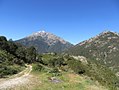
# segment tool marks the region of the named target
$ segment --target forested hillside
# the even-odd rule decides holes
[[[12,42],[14,41],[9,41],[5,38],[7,37],[1,36],[0,37],[0,77],[6,77],[4,76],[15,74],[21,71],[25,66],[24,64],[27,63],[33,63],[36,59],[36,51],[34,47],[31,47],[27,48],[19,44]]]

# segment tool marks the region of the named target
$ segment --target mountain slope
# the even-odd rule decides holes
[[[71,48],[67,51],[68,53],[74,55],[78,55],[85,56],[85,57],[90,59],[91,60],[96,62],[100,62],[102,65],[106,65],[107,66],[111,69],[118,74],[119,70],[119,34],[114,32],[108,31],[104,32],[103,32],[95,37],[92,38],[88,40],[82,42]]]
[[[30,63],[28,64],[35,62],[36,60],[36,51],[34,47],[30,47],[28,48],[21,46],[23,45],[17,44],[16,45],[13,41],[9,41],[5,38],[7,37],[1,36],[0,37],[0,78],[9,77],[11,75],[16,74],[22,70],[24,69],[25,65],[25,63]]]
[[[51,33],[49,33],[44,31],[40,31],[36,33],[34,33],[31,35],[22,39],[15,41],[18,43],[20,43],[26,46],[34,46],[37,50],[39,53],[52,52],[58,52],[58,53],[63,51],[64,50],[69,48],[73,46],[73,45],[59,37]]]

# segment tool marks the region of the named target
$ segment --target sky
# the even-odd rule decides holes
[[[114,31],[119,33],[119,0],[0,0],[0,36],[5,36],[9,39],[17,40],[27,36],[35,32],[37,32],[43,30],[47,32],[49,32],[61,37],[67,41],[72,42],[70,43],[76,44],[84,40],[86,40],[106,30]]]

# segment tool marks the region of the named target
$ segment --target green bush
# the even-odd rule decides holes
[[[0,66],[0,78],[4,77],[8,75],[11,75],[16,74],[21,71],[20,67],[11,66],[1,65]]]
[[[44,70],[43,66],[42,66],[39,64],[33,64],[33,71],[40,71]]]
[[[84,74],[85,72],[85,68],[83,64],[79,61],[77,61],[73,59],[74,60],[70,60],[68,61],[68,65],[73,71],[74,69],[74,73],[75,72],[78,74]]]
[[[48,72],[51,74],[53,75],[51,76],[61,76],[62,75],[58,69],[59,68],[54,68],[50,71]]]
[[[88,62],[88,65],[86,67],[86,75],[87,75],[93,79],[96,80],[103,85],[108,87],[112,90],[117,90],[117,88],[119,84],[118,80],[119,82],[119,78],[115,76],[117,75],[113,74],[115,73],[113,72],[108,68],[107,67],[96,63]]]

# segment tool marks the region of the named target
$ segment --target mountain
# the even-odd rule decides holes
[[[37,50],[39,53],[52,52],[57,52],[58,53],[63,51],[73,46],[72,44],[55,35],[51,33],[43,31],[38,31],[40,32],[34,33],[31,35],[19,40],[18,40],[14,42],[20,43],[26,46],[34,46]]]
[[[11,89],[20,90],[21,88],[25,90],[29,90],[29,88],[34,90],[38,89],[42,89],[42,90],[51,88],[54,90],[61,90],[63,85],[65,90],[66,89],[73,88],[73,90],[81,89],[82,90],[90,90],[88,89],[96,90],[100,89],[101,90],[119,90],[119,79],[112,70],[111,70],[105,66],[97,62],[93,62],[93,58],[91,62],[90,57],[87,58],[83,56],[75,56],[63,53],[59,55],[59,54],[46,53],[40,54],[37,53],[35,48],[31,46],[32,47],[25,47],[20,44],[9,41],[4,36],[0,36],[0,90],[7,89]],[[43,86],[41,86],[41,82],[43,82]],[[32,72],[32,78],[31,75],[31,70]],[[30,38],[33,39],[33,38],[34,37]],[[15,75],[14,76],[10,76],[13,75]],[[46,32],[41,32],[44,33]],[[31,65],[26,65],[29,64]],[[13,74],[18,74],[16,75]],[[43,81],[45,80],[46,82]]]
[[[95,37],[91,38],[88,40],[82,42],[67,50],[69,51],[66,51],[70,54],[75,55],[79,55],[84,56],[89,59],[95,62],[97,62],[103,65],[105,65],[115,72],[119,77],[119,34],[111,31],[106,31],[101,33]]]

